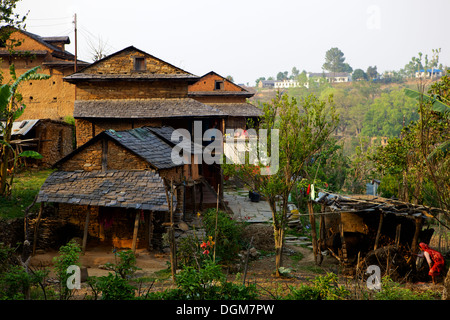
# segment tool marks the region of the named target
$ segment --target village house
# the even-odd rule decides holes
[[[207,141],[195,149],[191,139],[196,121],[201,123],[201,134],[209,128],[215,127],[223,132],[225,118],[228,114],[216,108],[189,97],[188,86],[196,82],[198,77],[133,47],[128,47],[86,67],[78,72],[64,78],[64,80],[75,85],[76,93],[74,108],[77,148],[54,165],[58,170],[49,177],[41,188],[37,202],[57,204],[58,215],[77,227],[79,231],[83,230],[83,249],[89,236],[101,242],[111,243],[116,247],[138,247],[155,248],[155,236],[165,232],[164,223],[175,222],[185,218],[188,211],[192,213],[217,202],[217,192],[223,180],[220,166],[206,163],[200,158]],[[189,134],[186,138],[191,162],[175,164],[172,154],[175,145],[179,145],[179,141],[171,141],[175,129],[184,129]]]
[[[161,224],[174,219],[169,216],[177,211],[182,212],[185,206],[186,188],[190,189],[189,196],[194,195],[196,185],[201,180],[194,152],[188,154],[191,158],[188,164],[175,164],[171,156],[173,145],[170,138],[174,129],[170,127],[144,127],[121,131],[107,130],[100,133],[59,161],[54,165],[58,170],[51,174],[44,183],[38,195],[37,202],[55,204],[59,218],[74,226],[74,237],[83,235],[83,251],[86,247],[88,237],[93,244],[109,244],[115,247],[142,248],[157,249],[161,247],[161,238],[165,230]],[[186,150],[195,150],[191,144]],[[133,228],[136,223],[142,227]],[[180,184],[183,188],[177,188]]]
[[[146,126],[171,126],[175,128],[183,128],[192,132],[194,121],[201,121],[205,131],[216,122],[221,123],[220,119],[224,116],[222,112],[210,106],[188,97],[188,85],[196,82],[198,77],[134,47],[130,46],[106,57],[67,77],[63,80],[76,86],[76,94],[73,114],[76,124],[77,146],[80,146],[99,133],[107,129],[123,130]]]
[[[350,73],[342,72],[331,72],[327,73],[323,72],[324,73],[307,73],[307,78],[310,79],[325,78],[327,82],[332,83],[340,83],[351,82],[352,78]]]
[[[213,107],[225,114],[222,127],[226,129],[247,129],[247,121],[251,119],[256,122],[263,113],[261,109],[246,101],[254,95],[254,94],[212,71],[203,76],[196,82],[189,86],[189,91],[188,96],[198,101]]]
[[[75,97],[75,86],[64,81],[63,78],[73,73],[75,66],[75,56],[71,53],[65,50],[65,46],[71,42],[69,36],[53,37],[44,37],[22,30],[17,29],[11,34],[10,38],[7,42],[0,45],[1,70],[3,78],[3,83],[7,83],[10,79],[9,69],[11,64],[14,64],[17,76],[19,76],[34,67],[41,66],[39,73],[47,74],[51,76],[47,81],[35,81],[31,80],[21,84],[20,92],[23,97],[23,102],[26,106],[24,112],[18,120],[41,119],[63,120],[67,116],[72,116],[73,112]],[[89,63],[77,59],[76,64],[78,68],[86,67]],[[12,42],[16,43],[12,50],[8,50]]]
[[[39,159],[18,158],[19,164],[30,165],[36,165],[42,167],[50,167],[56,162],[71,152],[73,148],[74,129],[72,125],[62,121],[47,119],[32,119],[28,120],[17,121],[13,123],[10,145],[16,150],[17,154],[28,150],[37,152],[43,157]],[[13,167],[14,158],[12,158],[9,167]]]
[[[12,138],[12,145],[17,151],[31,150],[39,152],[43,157],[40,161],[23,160],[26,162],[45,167],[50,166],[73,150],[73,143],[74,127],[64,121],[64,117],[72,117],[75,98],[75,86],[63,81],[63,77],[73,73],[75,66],[75,56],[65,50],[65,45],[69,44],[70,40],[68,36],[56,37],[44,37],[22,30],[14,29],[7,41],[0,44],[0,55],[2,82],[7,84],[11,79],[9,69],[13,63],[17,77],[21,75],[30,69],[38,66],[42,68],[37,72],[52,76],[47,80],[42,81],[36,80],[30,80],[21,83],[19,91],[23,98],[22,103],[26,105],[23,113],[13,125]],[[88,63],[77,60],[76,66],[81,67],[87,66]]]

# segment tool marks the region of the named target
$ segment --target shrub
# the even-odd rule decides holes
[[[239,252],[241,248],[241,239],[243,224],[231,219],[227,213],[219,210],[218,212],[214,209],[208,209],[203,216],[203,223],[207,236],[211,237],[215,242],[216,260],[225,264],[234,262],[238,257]],[[216,234],[216,217],[217,219],[217,237]]]
[[[314,279],[312,286],[306,285],[302,285],[297,288],[290,287],[291,291],[286,298],[289,300],[342,300],[347,298],[350,296],[350,292],[345,287],[338,284],[337,281],[337,275],[332,273],[327,273],[327,276],[319,276]]]
[[[378,300],[431,300],[435,299],[435,295],[432,291],[428,291],[421,293],[412,291],[406,288],[404,288],[398,283],[393,281],[389,276],[382,277],[381,286],[381,290],[375,294],[375,299]]]
[[[58,278],[60,286],[60,299],[63,300],[70,298],[72,294],[72,290],[69,289],[67,285],[67,281],[70,276],[67,272],[69,266],[74,265],[79,266],[79,254],[82,250],[76,241],[70,241],[65,245],[60,247],[59,256],[54,257],[55,267],[55,272]]]
[[[105,266],[108,269],[113,271],[123,279],[129,278],[138,270],[140,270],[140,268],[136,266],[136,256],[132,250],[123,251],[115,252],[115,256],[119,256],[119,262],[115,264],[111,263],[106,263]]]
[[[206,260],[203,267],[199,269],[188,266],[183,269],[176,277],[177,289],[168,289],[162,292],[154,292],[147,294],[145,298],[153,300],[251,300],[257,298],[257,291],[255,285],[239,285],[226,281],[226,277],[223,273],[221,267],[210,260]]]

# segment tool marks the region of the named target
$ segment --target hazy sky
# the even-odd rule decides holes
[[[354,69],[377,65],[379,72],[390,70],[399,70],[420,52],[431,57],[432,49],[441,48],[440,62],[450,66],[449,24],[446,20],[450,7],[450,0],[270,0],[128,0],[124,1],[110,0],[20,0],[16,11],[23,14],[29,10],[26,30],[44,36],[55,36],[68,35],[72,42],[66,49],[74,54],[74,32],[73,15],[77,13],[78,29],[78,55],[81,60],[92,62],[92,50],[89,43],[97,47],[100,41],[106,44],[108,55],[131,45],[198,76],[213,70],[223,76],[233,75],[235,82],[253,85],[258,76],[275,76],[280,71],[291,71],[293,67],[310,72],[321,72],[326,51],[332,47],[337,47],[343,51],[347,61]]]

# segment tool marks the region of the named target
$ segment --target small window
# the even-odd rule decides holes
[[[143,57],[135,57],[134,60],[134,70],[137,71],[142,71],[146,70],[145,65],[145,58]]]
[[[215,90],[222,90],[224,89],[224,85],[223,81],[215,81]]]

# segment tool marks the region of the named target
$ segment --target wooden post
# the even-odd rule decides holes
[[[170,252],[171,272],[173,281],[175,281],[175,276],[177,267],[176,256],[176,247],[174,234],[173,223],[173,182],[171,179],[171,188],[170,209],[170,223],[168,231],[170,247]]]
[[[136,246],[138,231],[139,227],[140,213],[138,210],[136,212],[134,226],[133,236],[132,243],[132,247],[131,249],[134,253],[136,250]]]
[[[401,229],[401,224],[398,224],[396,228],[395,243],[396,248],[398,249],[400,243]]]
[[[88,206],[86,216],[85,224],[84,228],[84,232],[82,246],[82,253],[84,254],[86,249],[88,233],[89,222],[90,216],[90,206]]]
[[[317,256],[318,251],[317,244],[317,240],[316,227],[314,214],[313,209],[313,204],[311,200],[308,200],[308,206],[309,216],[311,228],[311,236],[312,240],[314,257],[316,265],[318,263]]]
[[[219,206],[220,188],[220,184],[218,184],[217,197],[216,213],[215,230],[214,247],[213,259],[213,263],[215,263],[216,250],[217,236],[217,230],[218,218]]]
[[[346,245],[344,234],[344,230],[343,225],[341,222],[339,226],[340,231],[341,243],[342,253],[344,265],[347,265],[348,263],[348,259]]]
[[[41,202],[39,211],[36,223],[35,224],[34,232],[33,247],[32,254],[34,257],[36,248],[38,233],[38,229],[40,222],[43,210],[43,206],[44,206],[43,202]]]
[[[153,229],[154,212],[152,211],[150,211],[149,216],[148,237],[148,248],[151,249],[153,248],[152,243],[153,236],[153,232],[154,228]]]
[[[382,213],[380,213],[380,216],[378,228],[377,232],[374,246],[374,250],[376,250],[378,246],[379,239],[381,232],[381,230],[383,222],[383,218],[384,214]]]
[[[423,219],[421,215],[420,217],[415,218],[415,231],[412,242],[411,247],[413,253],[417,253],[418,249],[419,237],[421,231]]]

